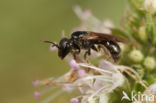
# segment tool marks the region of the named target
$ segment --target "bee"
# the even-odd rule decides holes
[[[76,31],[71,34],[71,38],[62,38],[59,43],[60,44],[53,43],[55,42],[47,41],[42,41],[46,43],[50,43],[54,46],[58,48],[58,56],[62,59],[64,59],[70,52],[73,56],[75,60],[76,59],[78,54],[80,54],[81,50],[85,50],[84,58],[85,58],[86,60],[87,56],[91,55],[91,50],[97,51],[97,52],[102,48],[106,48],[106,50],[110,53],[112,58],[114,61],[115,62],[119,60],[120,56],[121,49],[119,45],[118,46],[118,42],[126,42],[123,38],[116,36],[108,34],[94,32],[86,31]]]

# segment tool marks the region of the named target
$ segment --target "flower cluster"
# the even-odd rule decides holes
[[[98,67],[87,63],[78,63],[74,60],[73,59],[69,61],[69,66],[70,64],[71,69],[69,72],[62,76],[58,78],[51,78],[41,81],[37,80],[33,81],[33,85],[36,86],[41,86],[45,85],[48,86],[62,87],[62,90],[68,92],[70,92],[76,89],[78,89],[80,92],[82,94],[77,97],[71,99],[71,103],[94,103],[95,101],[99,101],[99,103],[107,103],[106,100],[108,101],[109,100],[108,93],[110,93],[115,89],[122,86],[124,84],[125,80],[125,78],[123,74],[121,73],[128,71],[133,73],[133,71],[131,71],[131,68],[124,66],[112,64],[112,63],[105,60],[103,60],[99,61]],[[34,94],[36,98],[40,97],[41,94],[45,93],[46,90],[38,92],[35,92]],[[50,91],[49,87],[48,90],[49,91]],[[136,76],[138,75],[133,74]],[[54,89],[54,87],[53,88],[50,89]],[[108,99],[103,99],[106,98]]]
[[[38,98],[42,95],[56,88],[62,88],[62,89],[46,99],[41,103],[47,103],[63,92],[71,92],[75,90],[79,90],[79,94],[77,97],[73,97],[70,101],[72,103],[113,103],[115,102],[120,103],[123,95],[121,95],[123,90],[129,95],[131,95],[131,91],[144,93],[145,94],[151,94],[156,96],[156,36],[155,25],[156,15],[155,17],[156,11],[156,0],[129,0],[129,5],[125,15],[124,16],[121,23],[122,27],[115,27],[110,20],[106,20],[102,21],[98,19],[88,10],[83,10],[78,6],[75,7],[74,10],[77,15],[82,22],[80,26],[73,28],[72,31],[82,30],[91,31],[105,33],[112,35],[116,35],[125,39],[130,42],[126,44],[119,44],[122,50],[121,54],[121,58],[118,64],[113,63],[103,58],[102,57],[104,53],[100,52],[91,51],[90,59],[95,59],[97,62],[87,62],[81,59],[77,60],[71,59],[70,54],[67,58],[67,62],[71,68],[67,73],[60,77],[55,78],[51,78],[43,80],[39,80],[37,79],[32,82],[35,87],[39,87],[46,88],[39,91],[34,92],[35,97]],[[133,102],[134,103],[141,103],[145,101],[137,101],[139,100],[133,101],[123,100],[122,102],[125,103]],[[52,45],[49,50],[54,51],[55,49]],[[152,102],[155,103],[156,100]]]

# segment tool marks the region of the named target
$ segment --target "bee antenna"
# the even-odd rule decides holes
[[[52,45],[57,47],[58,49],[59,47],[59,45],[53,42],[45,40],[40,40],[41,42],[48,43],[52,44]]]

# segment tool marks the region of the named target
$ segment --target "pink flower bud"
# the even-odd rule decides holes
[[[85,70],[81,69],[77,71],[79,77],[81,78],[85,76],[86,74]]]
[[[35,81],[32,81],[32,85],[36,87],[39,83],[41,81],[37,80],[33,80]]]
[[[70,67],[73,69],[78,69],[79,67],[79,66],[73,58],[69,63]]]
[[[82,19],[87,20],[90,16],[91,18],[91,12],[88,10],[86,10],[83,12]]]
[[[53,52],[55,49],[56,51],[56,47],[51,44],[49,49],[51,49],[49,50]]]
[[[78,103],[80,101],[76,98],[72,98],[70,102],[71,103]]]
[[[37,100],[40,96],[40,93],[37,91],[34,92],[34,96]]]

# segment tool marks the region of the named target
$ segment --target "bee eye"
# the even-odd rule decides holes
[[[62,44],[62,48],[66,48],[69,47],[68,42],[67,44],[66,42]]]
[[[65,38],[64,38],[60,41],[59,45],[61,49],[66,49],[70,48],[70,43],[71,43],[69,39]]]

